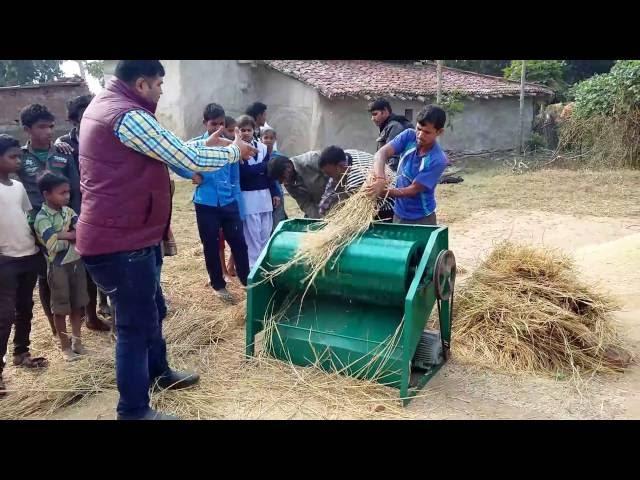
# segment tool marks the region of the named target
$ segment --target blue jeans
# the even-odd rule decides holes
[[[154,380],[169,371],[166,355],[166,344],[162,336],[162,323],[167,311],[162,291],[158,280],[162,263],[160,245],[137,250],[112,254],[83,257],[86,268],[95,282],[109,297],[115,310],[116,344],[116,379],[120,396],[117,408],[118,416],[125,418],[140,418],[149,410],[149,389]]]

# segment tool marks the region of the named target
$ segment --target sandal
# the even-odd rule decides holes
[[[235,299],[231,293],[225,288],[223,288],[219,290],[214,290],[214,294],[216,295],[225,302],[231,304],[236,304]]]
[[[80,357],[76,352],[71,349],[65,349],[67,350],[62,350],[62,355],[65,361],[68,362],[72,362],[80,359]]]
[[[32,357],[29,351],[24,353],[18,354],[13,356],[13,366],[22,366],[26,368],[42,368],[48,365],[46,358],[42,357]]]
[[[72,344],[71,349],[75,354],[80,355],[86,355],[86,350],[82,344],[82,342],[80,338],[76,337],[72,337]]]

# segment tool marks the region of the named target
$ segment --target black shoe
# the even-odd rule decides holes
[[[157,378],[157,380],[154,384],[154,389],[167,390],[167,389],[172,390],[187,388],[198,383],[200,378],[198,374],[196,373],[183,372],[170,370],[169,372]]]
[[[103,316],[105,318],[112,317],[112,311],[111,307],[107,304],[100,304],[98,310],[98,314]]]
[[[98,331],[110,331],[112,327],[100,319],[96,316],[97,317],[89,318],[87,319],[85,325],[89,330]]]
[[[139,418],[129,418],[123,417],[119,415],[117,416],[117,420],[178,420],[180,419],[176,416],[159,412],[152,409],[148,409],[147,413],[143,416]]]

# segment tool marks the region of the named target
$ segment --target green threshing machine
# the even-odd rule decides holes
[[[358,239],[347,246],[336,261],[332,259],[303,297],[306,286],[302,281],[306,274],[305,266],[297,264],[270,280],[264,281],[264,274],[292,260],[303,233],[317,225],[317,220],[293,219],[279,224],[250,274],[248,284],[246,334],[246,355],[253,356],[256,334],[267,328],[270,332],[265,348],[270,355],[302,366],[315,365],[326,370],[369,379],[397,388],[405,404],[435,374],[448,358],[451,338],[451,317],[456,268],[454,255],[448,248],[448,228],[441,226],[401,225],[376,222]],[[439,329],[424,329],[435,304],[438,309]],[[274,323],[272,313],[279,312]]]

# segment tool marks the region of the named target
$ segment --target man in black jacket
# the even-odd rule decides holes
[[[378,98],[369,104],[369,110],[372,120],[379,128],[380,134],[377,140],[377,146],[376,150],[378,150],[395,138],[399,134],[403,131],[409,128],[413,128],[412,124],[406,117],[393,114],[389,102],[383,98]],[[399,159],[397,155],[390,158],[387,163],[393,171],[397,170]]]

